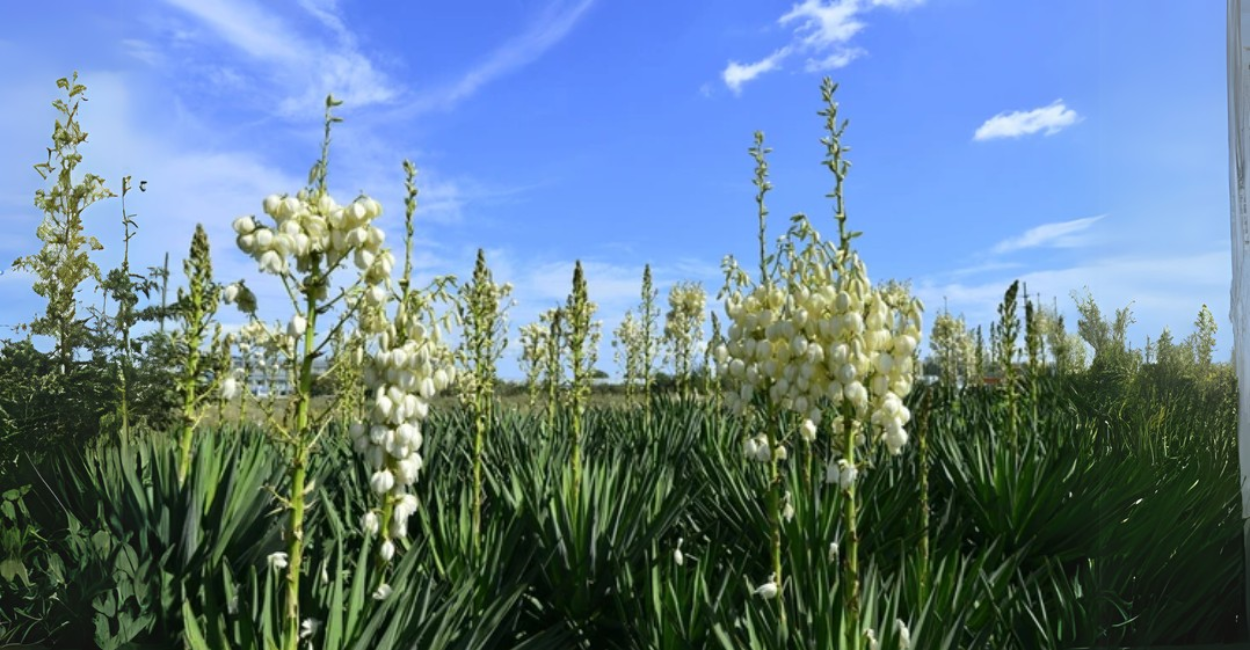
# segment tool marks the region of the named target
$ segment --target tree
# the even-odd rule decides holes
[[[1169,328],[1165,326],[1155,343],[1157,364],[1161,372],[1170,375],[1179,375],[1187,373],[1193,364],[1192,353],[1188,346],[1176,344]]]
[[[1212,362],[1216,341],[1217,325],[1206,304],[1203,304],[1194,324],[1195,330],[1186,340],[1193,353],[1196,369],[1201,377],[1207,377],[1212,369]]]
[[[1078,334],[1095,351],[1091,369],[1124,373],[1134,373],[1140,363],[1140,355],[1129,347],[1127,339],[1127,327],[1135,322],[1129,305],[1116,311],[1114,321],[1108,321],[1104,319],[1098,306],[1086,287],[1084,298],[1073,291],[1071,295],[1075,302],[1081,317],[1078,321]]]

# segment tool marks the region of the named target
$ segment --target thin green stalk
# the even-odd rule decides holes
[[[308,434],[309,410],[312,394],[313,373],[312,368],[314,353],[317,310],[316,300],[310,294],[306,299],[304,340],[296,400],[296,425],[294,431],[295,452],[291,468],[291,491],[290,500],[291,516],[287,539],[288,563],[286,581],[286,614],[284,642],[284,650],[298,650],[300,623],[299,588],[304,546],[303,529],[306,506],[305,500],[307,467],[310,453],[310,440]]]
[[[856,481],[851,481],[848,488],[843,491],[844,502],[843,519],[845,533],[843,558],[844,562],[844,573],[843,582],[845,602],[850,621],[846,650],[859,650],[862,645],[860,618],[860,591],[858,553],[859,547],[859,536],[857,528],[858,491]],[[847,462],[847,469],[855,467],[855,436],[853,408],[847,401],[842,403],[842,414],[844,429],[844,455]]]
[[[199,347],[201,340],[197,333],[188,333],[187,344],[189,348],[181,386],[183,396],[180,441],[180,460],[178,470],[178,477],[180,485],[185,483],[190,463],[193,435],[197,421],[196,408],[196,383],[199,373],[200,352]]]
[[[577,407],[575,406],[572,413],[572,445],[571,458],[573,478],[573,486],[572,501],[576,504],[580,490],[582,457],[581,440],[582,427],[581,415]]]
[[[770,402],[765,430],[769,448],[769,483],[766,497],[767,513],[770,530],[769,534],[771,562],[777,591],[776,602],[779,614],[779,627],[785,631],[787,625],[787,616],[784,601],[784,582],[783,578],[781,514],[784,488],[784,483],[776,452],[779,440],[778,431],[778,417],[775,408]]]
[[[647,431],[651,431],[652,421],[653,375],[657,340],[655,330],[657,324],[658,314],[655,304],[655,300],[658,295],[658,291],[654,289],[650,264],[645,264],[641,292],[642,303],[640,313],[642,324],[642,353],[643,395],[645,414],[645,426]]]
[[[763,132],[757,130],[754,135],[754,145],[749,149],[749,153],[756,161],[755,177],[753,183],[758,189],[756,197],[758,222],[758,232],[760,275],[760,283],[766,287],[771,286],[771,279],[767,271],[767,263],[768,259],[766,247],[767,238],[766,231],[766,223],[769,212],[766,207],[765,202],[766,193],[772,189],[771,183],[767,180],[768,168],[766,157],[772,150],[763,146],[764,138]]]
[[[930,521],[929,482],[930,460],[928,450],[928,426],[929,406],[931,390],[926,390],[916,420],[918,453],[919,459],[919,511],[921,523],[920,558],[921,567],[920,574],[920,604],[927,602],[931,580],[930,557]],[[958,390],[953,385],[949,390]]]
[[[130,186],[130,177],[126,176],[123,180],[121,199],[124,231],[123,246],[123,258],[119,279],[121,285],[115,288],[119,296],[119,304],[118,323],[122,338],[122,353],[123,365],[120,373],[120,396],[121,430],[124,437],[129,438],[129,411],[128,380],[132,365],[130,346],[130,330],[132,319],[132,308],[135,291],[132,287],[129,260],[129,243],[133,235],[131,228],[134,223],[126,212],[125,202]]]
[[[474,488],[472,522],[474,549],[475,554],[479,554],[481,550],[481,513],[483,505],[482,468],[482,458],[484,451],[484,440],[487,427],[487,420],[483,398],[479,397],[475,403],[475,429],[474,448],[473,481]]]
[[[804,460],[802,476],[802,486],[806,489],[810,489],[812,484],[812,474],[814,450],[810,441],[804,440],[803,444],[804,452]]]

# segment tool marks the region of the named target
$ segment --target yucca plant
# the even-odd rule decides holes
[[[461,286],[457,310],[463,332],[457,357],[464,372],[459,373],[461,398],[466,402],[474,417],[473,446],[473,492],[472,525],[475,539],[474,548],[480,551],[480,537],[483,497],[483,480],[482,469],[485,439],[493,424],[496,376],[496,366],[507,344],[506,301],[511,291],[511,284],[496,285],[486,263],[484,250],[479,249],[471,281]]]
[[[63,643],[75,638],[104,645],[176,639],[182,634],[184,617],[180,607],[184,592],[192,598],[220,597],[222,572],[242,575],[251,567],[264,566],[265,557],[280,546],[279,527],[265,515],[275,504],[265,488],[276,480],[281,470],[263,436],[253,431],[221,431],[218,436],[200,436],[195,439],[194,465],[185,482],[179,482],[180,445],[176,439],[158,435],[132,442],[126,441],[60,457],[48,466],[39,484],[62,486],[56,493],[38,490],[38,516],[50,530],[67,531],[56,547],[65,580],[57,597],[81,621],[61,631]]]
[[[563,312],[568,324],[566,337],[571,384],[566,394],[572,424],[570,430],[572,478],[569,486],[573,491],[573,500],[577,501],[577,493],[581,486],[583,420],[591,389],[590,385],[597,356],[597,350],[602,324],[593,318],[598,306],[589,300],[587,286],[581,263],[577,260],[574,271],[572,291]]]

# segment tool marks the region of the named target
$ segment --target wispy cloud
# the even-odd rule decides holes
[[[1068,108],[1061,99],[1047,106],[1031,110],[999,113],[982,124],[974,133],[974,140],[983,141],[1001,138],[1016,138],[1044,131],[1045,135],[1052,135],[1078,122],[1082,119],[1076,112]]]
[[[896,10],[906,10],[923,4],[926,0],[805,0],[793,7],[778,19],[779,25],[792,29],[790,42],[763,59],[752,63],[730,62],[722,73],[723,82],[736,94],[740,93],[743,84],[765,73],[780,69],[783,61],[794,54],[806,54],[805,71],[820,72],[843,67],[864,54],[866,50],[852,46],[850,42],[866,25],[861,17],[865,11],[880,7]]]
[[[419,220],[440,224],[460,223],[464,218],[465,213],[475,207],[489,207],[524,203],[527,195],[539,186],[533,185],[500,186],[483,183],[471,178],[445,178],[435,175],[426,178],[420,185],[419,207],[416,215]]]
[[[744,64],[734,61],[730,62],[722,74],[722,78],[727,86],[736,94],[740,93],[743,84],[754,79],[760,75],[778,68],[782,59],[789,55],[791,49],[787,47],[778,50],[768,57],[754,63]]]
[[[1088,240],[1080,235],[1088,230],[1092,225],[1106,217],[1105,214],[1091,217],[1045,224],[1031,228],[1020,235],[999,242],[993,248],[994,253],[1001,254],[1023,249],[1042,247],[1054,247],[1069,248],[1084,244]]]
[[[281,93],[276,102],[277,112],[285,118],[318,114],[322,98],[331,93],[357,106],[389,103],[401,93],[400,87],[376,66],[361,49],[337,12],[337,3],[326,0],[303,0],[300,6],[332,34],[332,39],[299,32],[292,22],[269,10],[270,6],[232,0],[165,0],[194,18],[213,35],[249,59],[249,68],[257,71],[256,87],[277,87]],[[243,73],[228,65],[216,62],[202,65],[206,75],[219,81],[239,80]],[[149,43],[135,42],[130,48],[132,54],[150,62],[160,54]],[[179,34],[178,38],[198,38],[199,32]]]
[[[969,276],[980,275],[985,273],[1021,267],[1022,265],[1018,262],[1009,262],[991,261],[955,269],[947,274],[952,278],[960,278]]]
[[[576,3],[558,2],[551,4],[527,30],[500,46],[488,55],[485,60],[461,76],[455,83],[414,101],[413,109],[420,112],[436,109],[449,109],[471,96],[488,83],[532,62],[567,36],[591,7],[594,0],[580,0]]]

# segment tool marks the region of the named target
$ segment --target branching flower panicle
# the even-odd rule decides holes
[[[696,350],[703,339],[702,329],[706,302],[706,294],[702,285],[692,282],[676,283],[670,290],[668,298],[670,308],[665,317],[664,339],[669,357],[673,363],[674,373],[680,394],[688,397],[691,393],[691,383],[694,371],[694,360]]]
[[[409,287],[412,261],[412,222],[416,206],[415,167],[405,161],[409,196],[406,205],[405,269],[398,296],[394,296],[386,283],[368,287],[360,298],[362,328],[370,333],[369,354],[362,354],[363,378],[367,391],[367,421],[352,425],[353,448],[362,455],[371,473],[370,488],[381,500],[379,511],[367,513],[361,523],[366,532],[383,538],[376,557],[383,563],[389,562],[395,554],[395,541],[406,536],[408,520],[416,512],[418,500],[408,491],[417,480],[424,463],[420,452],[423,442],[423,424],[429,414],[430,401],[456,381],[457,373],[452,352],[441,339],[448,325],[446,317],[438,318],[434,305],[449,300],[449,287],[455,278],[436,278],[426,290],[418,291]],[[394,317],[387,318],[387,306],[393,297],[396,303]]]
[[[519,365],[526,378],[526,384],[529,396],[529,404],[531,408],[535,407],[542,387],[541,380],[546,364],[547,340],[549,328],[540,323],[530,323],[521,327],[519,332],[521,347],[521,353],[519,357]]]
[[[614,337],[612,343],[614,350],[614,359],[623,372],[623,381],[627,398],[632,398],[642,382],[642,336],[643,330],[631,311],[627,311],[618,327],[614,331]]]

